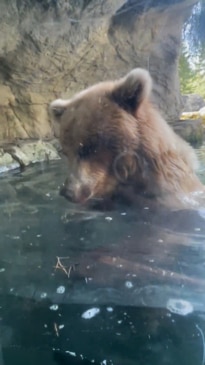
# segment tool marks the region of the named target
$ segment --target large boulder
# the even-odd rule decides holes
[[[202,108],[205,107],[205,99],[201,96],[197,94],[189,94],[185,95],[182,95],[182,105],[183,107],[182,112],[194,112],[198,111]]]
[[[36,1],[32,0],[0,0],[0,22],[1,26],[0,53],[0,142],[13,141],[21,139],[50,139],[53,135],[47,113],[48,102],[57,97],[68,97],[80,89],[98,81],[121,76],[131,69],[137,66],[145,67],[149,69],[155,81],[154,92],[154,100],[170,122],[178,119],[181,103],[179,89],[178,66],[182,27],[197,0],[156,1],[94,0],[84,0],[80,1],[66,0],[53,1],[49,0]]]
[[[200,145],[203,142],[205,134],[205,131],[202,119],[194,119],[196,120],[188,119],[184,119],[183,121],[181,120],[178,121],[173,124],[173,127],[176,133],[178,134],[184,139],[193,145],[196,146]]]

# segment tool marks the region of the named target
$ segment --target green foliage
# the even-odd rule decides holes
[[[180,58],[179,67],[180,83],[182,95],[183,94],[195,93],[200,95],[205,98],[205,53],[204,51],[200,53],[202,54],[198,54],[197,57],[195,61],[191,60],[187,52],[182,52],[182,54]]]
[[[205,98],[205,0],[201,0],[194,8],[191,16],[188,20],[184,27],[183,34],[183,45],[179,65],[179,69],[181,92],[184,94],[192,93],[196,93],[200,95]]]
[[[190,67],[187,54],[185,51],[183,51],[180,58],[179,65],[179,66],[180,86],[182,95],[183,94],[187,94],[195,92],[191,84],[192,79],[194,79],[194,73],[192,69]]]

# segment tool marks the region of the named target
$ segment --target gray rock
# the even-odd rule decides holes
[[[201,96],[197,94],[189,94],[185,95],[182,95],[182,100],[183,108],[182,112],[193,112],[198,111],[205,106],[205,101],[202,96]]]
[[[18,145],[6,145],[0,149],[0,173],[20,167],[24,167],[29,165],[32,163],[60,159],[59,151],[57,148],[58,146],[55,141],[47,142],[39,140],[40,141],[32,142],[22,143]]]
[[[1,149],[0,150],[0,173],[5,172],[9,170],[14,169],[19,167],[19,165],[13,158],[9,153],[3,151],[5,150]]]
[[[182,27],[197,0],[153,1],[98,0],[80,1],[56,1],[0,0],[0,22],[1,26],[0,53],[0,141],[16,141],[16,139],[47,138],[52,138],[53,134],[47,113],[47,104],[56,97],[68,97],[89,85],[105,79],[120,77],[136,66],[144,67],[149,69],[155,81],[153,98],[169,122],[178,119],[181,106],[181,99],[179,94],[178,63]]]
[[[205,131],[202,120],[200,119],[191,120],[193,119],[188,119],[186,120],[181,120],[173,124],[173,128],[177,134],[178,134],[187,141],[194,145],[197,145],[202,143],[204,137]]]

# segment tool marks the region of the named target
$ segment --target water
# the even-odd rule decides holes
[[[58,193],[59,186],[64,179],[65,172],[62,161],[46,164],[37,164],[21,172],[15,171],[1,176],[0,183],[0,340],[0,364],[6,365],[15,364],[106,364],[123,365],[150,364],[154,365],[169,364],[203,365],[205,361],[205,345],[204,341],[205,327],[205,211],[154,212],[149,209],[128,210],[123,207],[114,212],[85,211],[65,201]],[[199,152],[202,163],[201,178],[205,179],[203,147]]]

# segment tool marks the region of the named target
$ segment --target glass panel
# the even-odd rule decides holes
[[[205,331],[205,207],[203,191],[205,180],[205,145],[204,141],[205,99],[205,2],[190,0],[128,0],[41,0],[0,0],[1,37],[0,42],[0,312],[0,365],[60,364],[83,365],[151,365],[177,364],[196,365],[205,363],[204,335]],[[109,81],[71,99],[75,94],[101,81]],[[200,163],[194,173],[195,153]],[[150,91],[150,74],[153,81],[153,92]],[[156,109],[151,107],[147,99],[151,100]],[[140,67],[149,71],[137,70],[131,71]],[[170,130],[163,118],[170,124]]]

